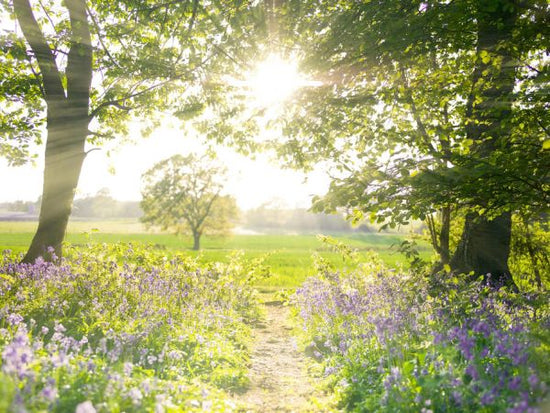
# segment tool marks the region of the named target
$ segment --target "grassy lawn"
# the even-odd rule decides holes
[[[179,237],[171,234],[148,232],[135,220],[121,220],[119,221],[71,221],[68,229],[67,242],[79,245],[85,245],[89,243],[141,242],[165,249],[168,255],[175,250],[183,251],[191,256],[199,255],[202,262],[219,261],[225,262],[232,251],[243,250],[246,258],[266,257],[265,262],[271,269],[274,275],[270,278],[262,281],[260,285],[266,288],[293,288],[301,284],[306,277],[314,273],[312,254],[317,253],[341,270],[354,264],[344,260],[341,255],[319,240],[316,235],[233,235],[226,237],[201,237],[201,252],[191,251],[192,241],[190,237]],[[388,266],[395,267],[406,263],[403,255],[397,252],[397,246],[406,236],[397,234],[366,233],[368,234],[355,234],[333,235],[340,241],[357,250],[359,259],[363,259],[372,251],[376,252]],[[9,249],[17,253],[25,251],[29,244],[36,226],[36,222],[0,222],[0,250]],[[428,258],[433,252],[427,243],[419,243],[419,250],[423,258]]]

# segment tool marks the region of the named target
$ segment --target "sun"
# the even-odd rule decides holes
[[[249,74],[247,83],[252,97],[259,106],[267,107],[273,105],[279,104],[290,98],[292,94],[302,87],[311,86],[319,86],[320,82],[313,81],[308,79],[298,71],[298,64],[296,60],[286,60],[275,54],[271,54],[264,60],[257,64],[254,70]]]

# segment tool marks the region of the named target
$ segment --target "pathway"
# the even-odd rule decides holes
[[[292,328],[289,324],[289,309],[277,301],[265,302],[266,315],[263,321],[254,327],[254,343],[249,376],[250,382],[248,390],[237,398],[238,404],[246,406],[242,412],[297,412],[328,412],[335,411],[326,406],[326,399],[319,391],[315,389],[308,374],[305,356],[297,350],[296,340],[291,334]]]

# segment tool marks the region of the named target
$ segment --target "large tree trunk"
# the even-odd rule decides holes
[[[472,213],[467,215],[461,240],[451,262],[452,269],[466,274],[472,272],[476,275],[484,275],[487,282],[495,287],[506,286],[516,287],[507,264],[510,250],[511,232],[511,213],[505,213],[492,220]]]
[[[477,60],[472,79],[472,92],[469,98],[466,116],[467,120],[467,135],[475,144],[471,164],[464,165],[465,168],[474,168],[477,162],[486,161],[494,150],[505,148],[509,132],[507,122],[511,114],[517,64],[511,54],[513,32],[519,10],[518,2],[511,0],[478,0],[478,31]],[[491,274],[491,284],[496,285],[509,285],[515,287],[507,262],[510,250],[511,214],[507,212],[491,220],[471,213],[467,216],[460,242],[450,264],[455,271],[468,272],[473,271],[477,275]],[[477,199],[476,205],[485,207],[491,197],[491,193],[484,193],[485,199]],[[476,184],[483,188],[483,183],[480,179]]]
[[[65,104],[48,110],[48,136],[46,146],[43,191],[38,227],[23,262],[34,262],[39,256],[43,256],[46,260],[51,260],[54,254],[59,257],[62,255],[62,243],[64,239],[74,196],[84,158],[84,146],[87,135],[88,125],[87,118],[81,119],[71,119],[70,115],[72,110]]]
[[[90,93],[92,74],[92,52],[90,31],[87,17],[85,0],[65,0],[64,4],[69,13],[71,31],[70,48],[67,56],[66,77],[66,87],[50,46],[47,42],[33,13],[29,0],[13,0],[14,10],[23,33],[33,52],[40,68],[41,84],[47,106],[47,125],[48,133],[46,147],[43,192],[38,228],[23,262],[34,262],[40,255],[49,260],[54,257],[47,247],[52,247],[55,255],[60,257],[62,253],[61,247],[65,234],[75,192],[84,158],[84,145],[88,134]]]

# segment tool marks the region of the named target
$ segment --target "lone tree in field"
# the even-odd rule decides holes
[[[175,155],[158,163],[143,175],[144,187],[142,193],[143,199],[141,204],[144,214],[142,221],[150,225],[157,225],[165,229],[173,229],[177,234],[184,233],[192,233],[194,241],[193,250],[200,250],[200,237],[204,234],[225,234],[233,227],[233,221],[237,216],[237,209],[235,199],[228,195],[221,195],[223,180],[226,170],[205,157],[199,157],[192,154],[185,157],[181,155]]]

